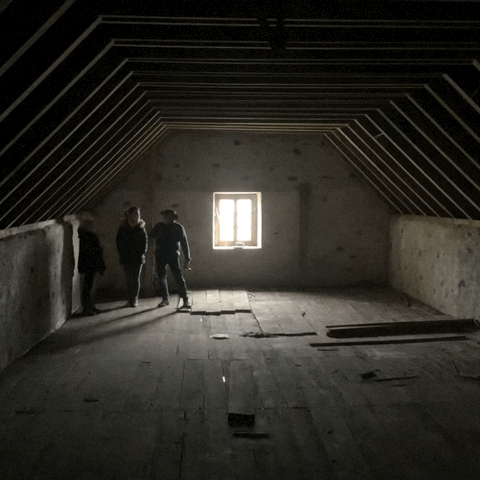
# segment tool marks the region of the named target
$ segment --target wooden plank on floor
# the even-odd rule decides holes
[[[313,420],[309,409],[288,408],[283,410],[284,414],[286,427],[292,432],[294,444],[296,447],[298,454],[301,473],[299,478],[315,480],[319,478],[323,480],[336,480],[335,473],[329,460],[327,452],[323,443],[319,440],[317,432],[313,424]],[[318,475],[321,471],[321,476]]]
[[[220,291],[221,309],[222,314],[234,314],[235,312],[235,307],[233,295],[233,291],[230,289],[221,289]]]
[[[256,393],[250,365],[246,362],[241,360],[233,360],[230,365],[229,391],[228,402],[228,421],[230,425],[237,425],[253,426],[255,421],[255,404]]]
[[[247,292],[242,289],[232,289],[232,295],[234,304],[236,312],[251,312],[251,306],[249,301]]]
[[[156,392],[155,405],[159,408],[171,408],[169,409],[179,408],[182,394],[182,387],[184,370],[183,359],[176,357],[172,357],[169,359],[164,359],[160,366],[159,379]]]
[[[159,411],[159,423],[157,436],[155,440],[151,463],[148,472],[147,480],[155,480],[159,478],[180,478],[181,470],[181,463],[183,455],[183,447],[185,411],[177,409],[164,409]]]
[[[208,473],[208,434],[206,435],[208,427],[205,421],[205,413],[203,409],[193,409],[185,412],[185,425],[184,430],[185,434],[182,440],[182,444],[183,448],[180,475],[174,478],[197,480],[202,480],[209,478]],[[168,478],[161,475],[157,478]]]
[[[373,480],[373,477],[351,432],[345,420],[343,412],[337,405],[329,390],[322,385],[321,378],[317,376],[317,369],[300,369],[302,377],[303,389],[316,431],[326,450],[336,479],[341,480]]]
[[[195,290],[190,293],[190,298],[192,305],[191,314],[200,315],[206,313],[207,309],[207,305],[206,290]]]
[[[328,336],[338,338],[364,337],[400,335],[451,333],[459,333],[470,332],[478,329],[477,325],[474,319],[457,319],[455,320],[424,320],[412,321],[390,322],[372,323],[340,326],[338,325],[327,326],[328,332]]]
[[[260,328],[262,333],[267,334],[277,334],[282,332],[282,328],[279,322],[278,316],[273,313],[271,307],[266,302],[262,301],[255,301],[252,305],[252,312]]]
[[[282,395],[278,387],[272,374],[269,370],[265,360],[259,362],[255,362],[253,366],[252,375],[255,382],[257,391],[263,408],[265,409],[269,409],[287,406],[287,402]]]
[[[207,302],[206,313],[212,315],[219,315],[222,309],[221,308],[220,291],[217,289],[207,289],[206,292],[206,298]]]
[[[221,360],[206,360],[203,362],[204,376],[204,404],[206,410],[218,412],[223,412],[224,421],[227,415],[228,401],[228,395],[226,383],[226,378],[223,369],[223,364]]]
[[[305,318],[306,314],[305,310],[302,309],[295,297],[285,294],[279,302],[275,302],[273,306],[275,306],[274,313],[277,317],[282,332],[286,334],[315,333],[315,329]]]
[[[185,410],[203,409],[204,405],[204,381],[203,360],[185,360],[184,365],[181,400],[180,407]]]

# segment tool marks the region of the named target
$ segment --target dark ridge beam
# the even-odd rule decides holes
[[[282,15],[284,19],[295,19],[308,22],[310,18],[347,20],[363,22],[367,19],[396,23],[400,21],[418,22],[467,21],[478,17],[477,5],[473,2],[414,2],[410,1],[378,2],[368,2],[345,0],[337,0],[333,2],[313,2],[309,0],[298,0],[294,2],[282,2]],[[257,19],[259,15],[259,7],[258,2],[243,2],[231,3],[213,2],[206,0],[198,0],[188,5],[188,17],[216,18],[244,18]],[[158,7],[155,3],[145,2],[133,3],[129,0],[111,0],[102,2],[102,13],[106,15],[131,17],[140,16],[153,16],[158,15]],[[169,2],[162,4],[161,16],[170,17],[180,17],[185,16],[185,5],[181,2]],[[267,14],[267,19],[272,17],[276,14],[272,12]]]
[[[453,55],[451,51],[444,56],[435,55],[432,59],[424,55],[413,55],[409,58],[394,52],[391,57],[372,52],[365,51],[360,58],[357,53],[343,56],[339,51],[323,51],[319,49],[316,61],[317,66],[329,67],[329,72],[351,73],[354,65],[356,74],[369,73],[379,73],[388,71],[390,75],[410,73],[443,73],[451,71],[456,68],[471,65],[472,53],[466,54],[463,58],[457,54]],[[275,59],[268,47],[264,49],[230,48],[212,45],[211,48],[206,48],[200,44],[186,44],[181,47],[167,44],[152,45],[148,47],[121,45],[116,41],[115,46],[119,55],[133,59],[137,62],[144,63],[153,63],[157,60],[184,58],[188,55],[192,59],[213,59],[217,61],[221,58],[228,62],[235,62],[248,60],[255,56],[256,61],[268,61]],[[285,56],[286,60],[305,61],[311,61],[315,52],[308,50],[287,50]]]
[[[289,48],[282,54],[282,58],[299,60],[303,59],[310,60],[315,52],[319,54],[316,62],[320,65],[328,64],[343,65],[361,65],[365,64],[378,65],[415,65],[419,68],[429,65],[430,69],[435,65],[445,67],[457,65],[464,66],[471,65],[471,60],[473,56],[477,55],[480,44],[473,44],[468,48],[461,47],[453,48],[446,46],[431,49],[425,48],[406,49],[399,52],[399,47],[382,48],[364,45],[363,48],[357,48],[356,44],[335,48],[320,44],[314,46],[305,44],[301,49],[300,46]],[[269,46],[255,42],[237,42],[227,45],[223,41],[213,42],[193,41],[173,42],[162,40],[148,42],[144,41],[124,40],[117,39],[112,41],[117,49],[130,51],[124,55],[130,57],[153,58],[161,52],[162,58],[171,58],[184,57],[187,51],[190,57],[215,58],[223,57],[234,60],[251,58],[253,56],[267,60],[276,58]],[[361,57],[357,54],[361,51]]]
[[[257,78],[272,78],[280,85],[287,83],[292,78],[298,78],[301,82],[292,82],[296,85],[309,87],[322,86],[334,87],[339,86],[360,86],[381,85],[395,87],[401,85],[423,85],[434,79],[442,79],[443,71],[423,71],[391,73],[387,70],[363,73],[349,71],[338,73],[326,71],[323,66],[314,61],[297,61],[293,64],[274,63],[256,60],[252,58],[247,61],[237,62],[231,60],[215,61],[214,65],[208,58],[177,58],[174,64],[171,58],[166,59],[161,58],[129,58],[129,66],[138,82],[148,82],[166,84],[170,83],[164,79],[177,76],[181,78],[200,75],[215,77],[219,75],[241,79],[245,77],[250,77],[254,83]],[[174,83],[180,83],[176,77]]]
[[[281,79],[300,78],[301,84],[308,83],[304,80],[311,79],[311,86],[344,86],[352,85],[361,87],[372,85],[397,86],[406,84],[413,86],[418,84],[422,85],[433,79],[442,79],[443,71],[428,71],[393,74],[387,71],[366,73],[343,72],[338,74],[327,71],[313,59],[301,61],[287,62],[275,62],[261,61],[253,58],[243,61],[233,61],[229,59],[185,58],[179,58],[175,60],[160,57],[155,59],[129,58],[129,65],[140,82],[166,83],[164,77],[201,75],[214,77],[220,75],[239,77],[261,78],[271,76],[280,83],[286,83]]]
[[[191,123],[169,123],[166,125],[169,130],[205,130],[210,131],[214,130],[227,131],[246,131],[256,133],[322,133],[336,130],[347,125],[346,123],[334,123],[327,125],[321,123],[309,126],[304,124],[295,125],[277,124],[213,124]]]

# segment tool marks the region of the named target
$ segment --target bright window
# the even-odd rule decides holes
[[[213,242],[214,248],[261,248],[261,195],[259,192],[253,193],[237,193],[215,192],[213,204],[214,212],[214,229]]]

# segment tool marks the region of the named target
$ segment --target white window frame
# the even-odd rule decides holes
[[[261,243],[261,192],[213,192],[213,249],[258,249],[262,248]],[[235,238],[232,242],[221,242],[219,239],[219,233],[220,227],[218,212],[218,202],[222,199],[231,199],[235,200],[244,199],[252,199],[252,225],[251,223],[252,239],[250,242],[237,242]]]

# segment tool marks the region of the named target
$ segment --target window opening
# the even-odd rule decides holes
[[[249,192],[238,193],[214,192],[214,248],[261,248],[261,204],[260,200],[261,196],[259,192],[253,193]]]

